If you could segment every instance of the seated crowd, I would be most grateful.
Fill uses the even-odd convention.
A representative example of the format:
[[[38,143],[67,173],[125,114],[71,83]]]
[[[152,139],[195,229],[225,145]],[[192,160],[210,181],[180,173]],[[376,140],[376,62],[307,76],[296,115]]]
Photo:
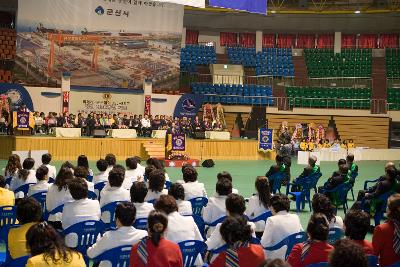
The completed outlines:
[[[213,267],[232,266],[304,267],[319,263],[328,263],[334,267],[368,267],[370,256],[377,256],[380,266],[389,266],[400,261],[400,194],[396,194],[399,173],[392,162],[385,166],[385,175],[379,178],[373,187],[359,193],[359,199],[346,214],[344,219],[336,215],[335,196],[327,191],[344,183],[350,183],[358,170],[353,154],[339,161],[338,168],[312,198],[312,214],[304,231],[298,215],[290,211],[290,198],[286,195],[272,192],[272,184],[280,172],[291,181],[288,161],[278,157],[276,165],[272,166],[266,176],[258,176],[255,180],[255,194],[246,200],[233,186],[233,179],[231,173],[223,172],[218,174],[214,193],[208,196],[203,183],[199,182],[197,170],[189,164],[182,167],[182,180],[171,184],[161,161],[154,158],[147,159],[147,167],[142,165],[139,157],[126,158],[126,168],[118,164],[115,156],[110,154],[96,162],[97,175],[90,169],[86,156],[80,155],[75,166],[69,162],[63,163],[58,173],[51,163],[51,154],[43,154],[42,165],[34,170],[35,161],[29,157],[21,163],[18,155],[10,155],[5,171],[5,176],[0,176],[0,207],[15,206],[18,223],[11,228],[6,236],[7,262],[28,255],[27,266],[87,266],[88,260],[93,260],[95,266],[112,266],[110,261],[97,259],[109,250],[123,246],[130,246],[130,266],[184,266],[185,256],[181,246],[184,241],[204,242],[206,250],[195,257],[193,266],[202,266],[206,263]],[[388,200],[387,222],[375,227],[372,243],[364,239],[370,228],[370,214],[376,198],[387,192],[393,193]],[[88,221],[101,223],[103,231],[101,236],[82,251],[76,233],[71,231],[74,226]],[[301,181],[321,172],[316,158],[310,156],[309,165],[293,182],[295,192],[302,189]],[[292,247],[280,244],[283,239],[298,235],[304,237]],[[208,199],[208,204],[200,212],[194,207],[196,198]],[[346,239],[331,240],[330,233],[331,229],[337,229],[345,235]],[[46,194],[45,200],[37,197],[42,193]],[[260,215],[269,214],[265,218],[257,220]]]

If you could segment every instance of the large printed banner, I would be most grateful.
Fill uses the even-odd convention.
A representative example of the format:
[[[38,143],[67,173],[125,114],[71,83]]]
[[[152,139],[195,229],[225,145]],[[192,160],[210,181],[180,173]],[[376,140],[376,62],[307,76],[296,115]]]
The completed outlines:
[[[249,11],[247,12],[255,13],[266,14],[267,10],[267,0],[209,0],[210,7],[211,6],[220,7],[238,10]]]
[[[259,151],[263,151],[265,152],[273,149],[273,129],[260,128],[259,131],[258,136],[259,144],[258,149]]]
[[[175,151],[185,151],[185,134],[172,134],[172,150]]]
[[[161,2],[141,0],[19,0],[18,4],[17,39],[17,63],[26,67],[22,69],[18,68],[29,81],[46,82],[51,81],[61,83],[62,72],[69,72],[71,76],[71,85],[81,85],[103,87],[142,88],[144,78],[152,80],[154,88],[170,88],[177,87],[179,82],[179,68],[181,36],[183,27],[183,17],[184,9],[183,5]]]
[[[203,95],[197,94],[183,94],[176,104],[174,112],[174,117],[179,117],[179,118],[183,117],[194,118],[197,114],[199,110],[203,103]]]

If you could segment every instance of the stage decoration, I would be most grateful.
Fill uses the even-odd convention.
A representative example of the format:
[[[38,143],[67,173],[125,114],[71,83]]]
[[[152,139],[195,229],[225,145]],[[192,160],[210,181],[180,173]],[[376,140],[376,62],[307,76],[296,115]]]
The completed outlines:
[[[144,115],[150,115],[151,113],[151,95],[145,95],[144,110]]]
[[[224,113],[223,106],[221,104],[217,104],[216,107],[216,120],[215,122],[217,127],[215,128],[220,128],[220,130],[226,129],[226,123]]]
[[[308,140],[306,141],[315,141],[316,139],[316,128],[315,123],[310,123],[308,126]]]
[[[321,141],[325,139],[325,130],[323,126],[324,125],[319,124],[317,128],[316,137],[317,137],[316,139],[316,143],[319,144],[320,142]]]
[[[29,130],[30,128],[34,128],[34,121],[33,116],[31,112],[15,111],[13,113],[13,128],[17,128],[17,130]]]
[[[190,159],[188,155],[186,153],[178,152],[172,152],[168,155],[168,159],[171,160],[188,160]]]
[[[215,119],[213,108],[214,107],[210,104],[204,104],[203,107],[203,120],[204,122],[206,118],[211,121],[214,121]]]
[[[174,117],[178,117],[180,118],[185,117],[190,118],[194,120],[203,104],[204,96],[200,94],[183,94],[177,102],[174,111]]]
[[[212,6],[225,8],[237,10],[247,11],[253,13],[266,14],[267,10],[267,0],[209,0],[209,5]]]
[[[330,144],[334,143],[335,139],[336,141],[336,136],[335,131],[333,127],[328,127],[328,128],[326,132],[326,137],[325,137],[329,142]]]
[[[258,148],[259,151],[265,152],[273,150],[273,130],[271,129],[264,128],[260,128],[258,134],[258,139],[259,143]]]
[[[291,142],[300,142],[303,138],[303,131],[302,124],[300,123],[296,123],[295,126],[294,132],[293,132],[291,140],[293,141]]]

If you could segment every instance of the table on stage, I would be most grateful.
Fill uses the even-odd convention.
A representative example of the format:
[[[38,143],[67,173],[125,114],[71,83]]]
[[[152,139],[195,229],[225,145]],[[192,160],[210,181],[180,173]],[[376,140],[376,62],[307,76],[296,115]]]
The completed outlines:
[[[153,138],[158,138],[165,139],[166,137],[167,130],[153,130],[151,136]]]
[[[221,140],[230,140],[230,132],[224,131],[205,131],[205,137],[206,139]]]
[[[72,138],[77,137],[81,137],[81,128],[68,128],[56,127],[55,130],[55,136],[58,137],[67,137]]]
[[[112,129],[109,131],[109,135],[113,138],[137,138],[137,133],[135,129]]]

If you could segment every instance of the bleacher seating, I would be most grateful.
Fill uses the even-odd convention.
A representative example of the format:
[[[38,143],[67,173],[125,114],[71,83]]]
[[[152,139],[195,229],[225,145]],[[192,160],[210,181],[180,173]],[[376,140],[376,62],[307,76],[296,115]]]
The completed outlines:
[[[400,78],[400,53],[399,49],[386,49],[386,74],[387,78]]]
[[[286,87],[286,94],[289,99],[289,105],[297,107],[328,108],[344,108],[365,109],[369,109],[370,107],[371,89],[367,88],[339,88],[317,87]]]
[[[8,82],[12,81],[12,71],[14,63],[16,52],[16,34],[15,30],[11,29],[0,29],[0,82]]]
[[[400,110],[400,88],[389,88],[388,91],[388,97],[387,101],[389,105],[389,110]]]
[[[343,49],[341,53],[335,54],[334,53],[333,49],[304,49],[308,73],[310,78],[333,77],[371,77],[372,55],[372,49]]]
[[[191,87],[194,94],[203,94],[205,98],[204,101],[210,103],[232,104],[251,105],[273,105],[272,90],[270,86],[255,85],[249,84],[242,85],[238,84],[220,84],[198,83],[192,83]]]
[[[212,46],[192,45],[188,45],[181,49],[181,54],[180,65],[181,71],[195,72],[197,70],[196,65],[201,65],[216,64],[216,55],[215,48]]]

